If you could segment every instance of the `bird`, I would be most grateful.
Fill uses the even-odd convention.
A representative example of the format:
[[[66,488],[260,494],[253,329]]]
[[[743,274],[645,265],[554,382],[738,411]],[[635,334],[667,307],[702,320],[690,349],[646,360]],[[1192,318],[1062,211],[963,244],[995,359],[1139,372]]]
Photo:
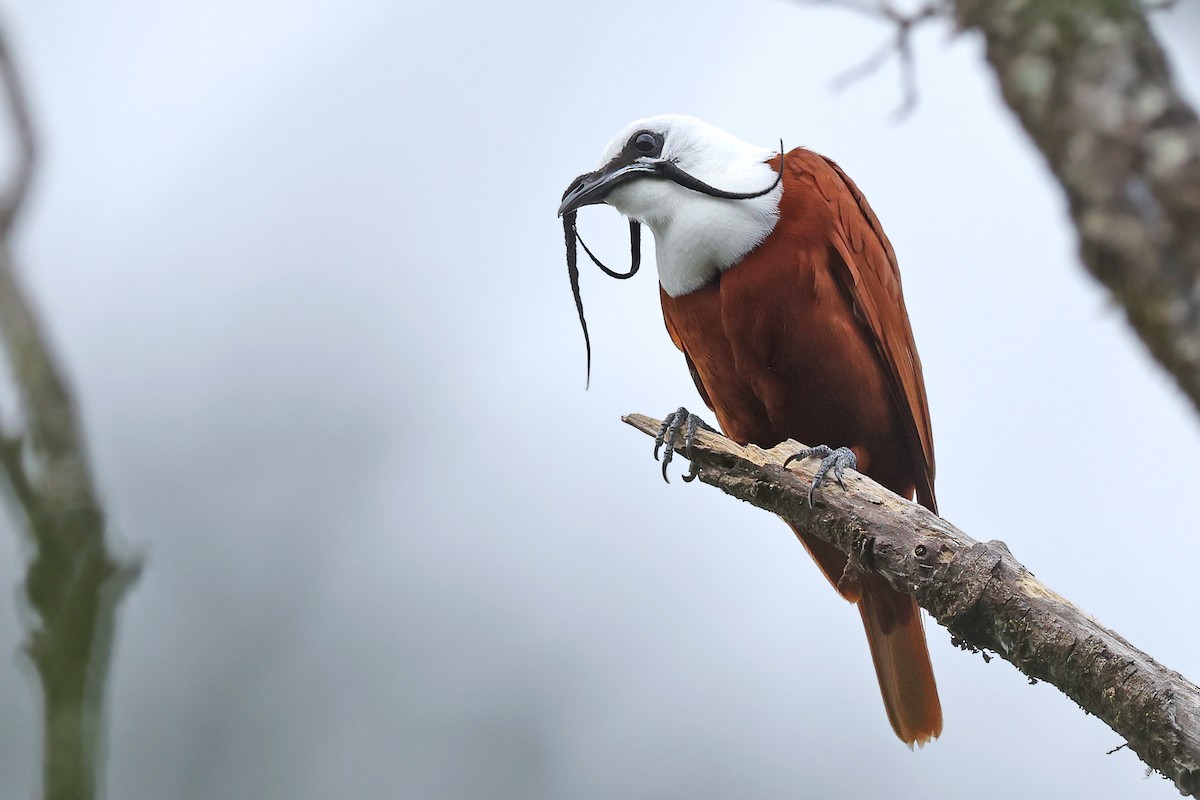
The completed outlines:
[[[633,122],[610,141],[596,169],[574,179],[564,194],[558,213],[567,222],[568,260],[581,321],[583,317],[574,262],[575,213],[583,206],[605,203],[628,217],[634,234],[642,223],[653,233],[662,310],[667,333],[682,354],[698,391],[725,435],[736,442],[770,448],[789,439],[816,444],[792,458],[821,457],[814,490],[830,470],[839,483],[845,469],[854,469],[936,513],[934,452],[927,396],[893,247],[861,190],[835,161],[803,147],[786,152],[750,144],[693,116],[661,115]],[[920,612],[914,597],[894,590],[880,575],[867,571],[850,580],[845,553],[794,525],[795,534],[839,593],[859,607],[890,727],[907,746],[922,745],[942,734],[943,718]],[[684,407],[668,415],[659,434],[668,461],[683,436],[685,450],[697,428],[709,426]],[[634,267],[623,278],[636,271],[640,254],[634,237]]]

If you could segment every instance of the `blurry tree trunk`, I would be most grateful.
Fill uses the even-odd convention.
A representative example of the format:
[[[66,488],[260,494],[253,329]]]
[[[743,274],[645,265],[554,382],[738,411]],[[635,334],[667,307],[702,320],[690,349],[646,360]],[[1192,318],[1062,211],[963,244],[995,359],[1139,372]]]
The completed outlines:
[[[806,0],[811,4],[836,5],[881,18],[896,28],[892,40],[837,82],[842,83],[878,68],[891,52],[899,59],[906,90],[901,115],[916,103],[911,32],[928,20],[954,18],[960,28],[980,33],[1004,98],[1065,190],[1085,267],[1111,291],[1144,343],[1200,411],[1200,224],[1200,121],[1172,80],[1166,57],[1148,24],[1146,12],[1170,13],[1180,0],[930,0],[912,13],[904,13],[887,0]]]
[[[1123,304],[1129,320],[1155,357],[1171,372],[1196,407],[1200,410],[1200,122],[1172,81],[1164,54],[1148,25],[1140,0],[954,0],[957,19],[962,27],[980,32],[1004,97],[1066,191],[1085,266]]]
[[[24,586],[30,609],[27,650],[39,676],[43,698],[43,796],[49,800],[89,800],[97,796],[101,781],[104,737],[104,690],[109,665],[117,604],[137,574],[138,564],[113,555],[106,537],[104,516],[93,484],[85,446],[72,396],[55,362],[35,314],[15,274],[11,235],[31,183],[35,161],[35,143],[25,98],[6,44],[0,31],[0,76],[20,153],[10,188],[0,200],[0,335],[20,402],[21,431],[0,426],[0,468],[4,472],[17,526],[25,532],[32,553]]]
[[[953,18],[961,29],[980,33],[1002,94],[1066,193],[1084,264],[1123,307],[1135,331],[1200,411],[1200,225],[1200,121],[1173,82],[1165,56],[1148,24],[1146,12],[1170,13],[1181,0],[930,0],[909,14],[886,0],[806,0],[810,3],[844,7],[888,21],[895,29],[894,38],[838,82],[843,83],[878,68],[891,52],[899,59],[906,90],[901,115],[916,103],[911,32],[927,20]]]

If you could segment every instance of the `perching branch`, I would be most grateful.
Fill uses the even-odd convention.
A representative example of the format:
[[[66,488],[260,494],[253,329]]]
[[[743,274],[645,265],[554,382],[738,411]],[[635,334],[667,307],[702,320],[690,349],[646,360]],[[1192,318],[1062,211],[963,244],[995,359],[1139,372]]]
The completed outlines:
[[[33,179],[36,148],[30,116],[13,61],[0,30],[0,78],[19,149],[18,160],[9,189],[0,196],[0,340],[7,355],[21,405],[24,431],[19,434],[0,429],[0,461],[18,526],[24,531],[33,552],[24,586],[32,616],[26,650],[36,668],[43,694],[43,797],[54,800],[88,800],[97,796],[103,755],[103,701],[117,604],[136,576],[138,563],[115,556],[106,538],[104,515],[93,484],[83,437],[71,394],[54,360],[36,316],[15,274],[10,233]]]
[[[846,474],[846,492],[834,484],[817,492],[815,509],[805,502],[816,464],[813,460],[782,469],[784,458],[804,446],[789,441],[769,450],[740,446],[719,435],[700,431],[694,445],[693,464],[699,467],[700,480],[779,516],[851,555],[851,563],[881,574],[896,590],[915,595],[921,606],[968,648],[994,651],[1030,678],[1051,683],[1126,739],[1130,748],[1150,767],[1172,780],[1183,795],[1200,793],[1200,688],[1139,650],[1046,586],[1015,560],[1002,541],[977,542],[927,510],[896,495],[856,471]],[[659,421],[634,413],[623,420],[652,437],[659,431]]]

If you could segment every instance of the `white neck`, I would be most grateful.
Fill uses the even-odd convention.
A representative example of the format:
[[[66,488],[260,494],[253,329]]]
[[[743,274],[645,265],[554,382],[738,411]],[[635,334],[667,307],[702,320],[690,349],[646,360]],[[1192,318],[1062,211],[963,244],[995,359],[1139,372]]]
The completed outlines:
[[[701,288],[716,278],[720,273],[737,264],[772,232],[778,219],[782,186],[762,197],[745,200],[729,200],[713,198],[670,184],[675,190],[692,194],[674,215],[659,217],[651,215],[645,221],[654,233],[659,280],[665,291],[672,297],[688,294]],[[762,186],[770,185],[776,173],[763,163]]]
[[[672,297],[694,292],[740,261],[772,232],[778,219],[782,184],[761,197],[741,200],[715,198],[659,177],[632,180],[611,190],[607,202],[628,216],[649,225],[655,237],[657,264],[661,286]],[[773,184],[778,175],[767,162],[777,154],[772,149],[753,146],[695,118],[667,115],[636,122],[611,142],[602,164],[614,156],[634,131],[648,129],[662,132],[666,142],[661,156],[672,161],[681,169],[709,185],[725,191],[743,193],[759,191]]]

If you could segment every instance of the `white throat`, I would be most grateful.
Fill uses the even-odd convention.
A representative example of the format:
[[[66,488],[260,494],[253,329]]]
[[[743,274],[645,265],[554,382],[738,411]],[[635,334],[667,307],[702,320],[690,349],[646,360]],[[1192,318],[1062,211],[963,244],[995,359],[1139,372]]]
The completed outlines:
[[[612,190],[606,202],[630,217],[648,225],[654,234],[660,284],[674,298],[697,290],[740,261],[772,232],[778,219],[782,184],[761,197],[739,200],[715,198],[681,186],[667,179],[635,179]],[[617,137],[610,149],[624,142],[633,131],[647,129],[665,132],[664,156],[673,160],[680,168],[709,185],[729,192],[752,192],[766,188],[776,181],[777,173],[766,163],[777,154],[774,150],[751,145],[692,117],[667,116],[638,121]]]
[[[676,213],[664,218],[649,217],[645,221],[654,233],[657,265],[660,282],[669,295],[676,297],[693,292],[709,283],[725,270],[737,264],[772,232],[778,219],[781,187],[762,197],[745,200],[729,200],[713,198],[670,184],[680,192],[690,192],[694,197],[683,198]],[[764,164],[761,187],[769,186],[776,173]]]

